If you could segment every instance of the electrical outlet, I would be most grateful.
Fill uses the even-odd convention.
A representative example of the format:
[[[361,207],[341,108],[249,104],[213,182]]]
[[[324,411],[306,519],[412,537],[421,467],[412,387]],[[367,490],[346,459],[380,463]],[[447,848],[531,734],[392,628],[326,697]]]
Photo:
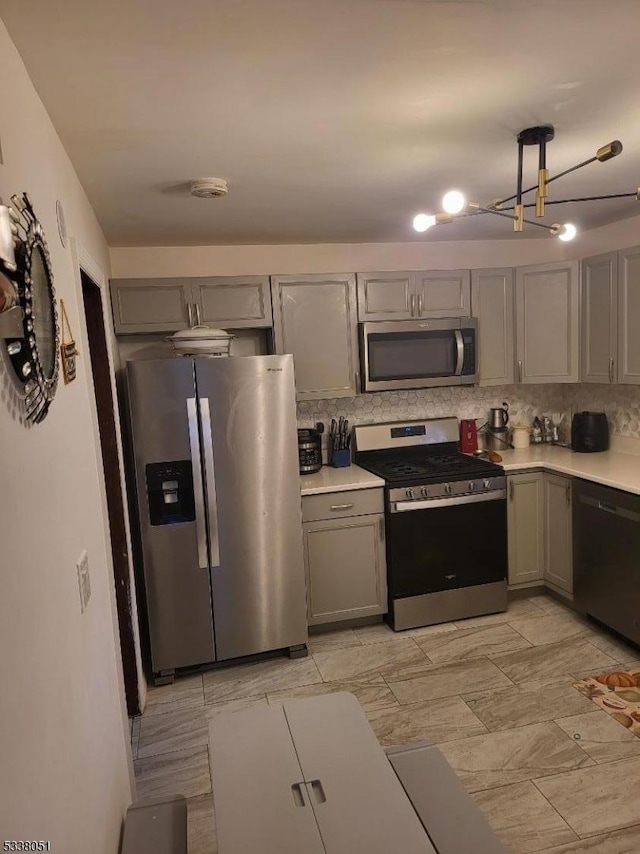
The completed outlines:
[[[80,599],[81,611],[83,614],[87,607],[91,594],[91,590],[89,570],[88,555],[86,550],[83,550],[76,564]]]

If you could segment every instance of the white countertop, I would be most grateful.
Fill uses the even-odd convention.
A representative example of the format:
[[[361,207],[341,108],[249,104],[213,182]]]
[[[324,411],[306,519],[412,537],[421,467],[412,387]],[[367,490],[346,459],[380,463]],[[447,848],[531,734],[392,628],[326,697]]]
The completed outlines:
[[[353,464],[347,467],[335,468],[326,465],[318,472],[301,476],[300,479],[302,496],[359,489],[377,488],[384,487],[384,480]]]
[[[570,476],[584,478],[608,486],[640,495],[640,455],[613,450],[594,453],[578,453],[564,447],[544,445],[533,445],[527,448],[500,451],[503,466],[506,472],[541,469]]]

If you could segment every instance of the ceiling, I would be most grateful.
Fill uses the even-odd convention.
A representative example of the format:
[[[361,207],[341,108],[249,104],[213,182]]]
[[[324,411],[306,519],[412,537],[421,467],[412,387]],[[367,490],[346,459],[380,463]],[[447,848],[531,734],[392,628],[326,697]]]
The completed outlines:
[[[640,17],[639,0],[383,0],[64,0],[63,4],[42,0],[0,0],[0,13],[70,156],[111,246],[352,242],[500,238],[513,234],[510,222],[483,214],[417,235],[410,226],[414,212],[439,210],[442,193],[454,185],[482,203],[515,192],[516,132],[529,125],[553,123],[557,137],[548,145],[548,166],[553,174],[593,155],[598,147],[618,137],[626,148],[621,156],[605,164],[596,163],[552,185],[550,198],[634,191],[640,180],[640,67],[637,45]],[[545,221],[572,221],[584,229],[640,213],[633,199],[554,207]],[[188,194],[189,181],[208,175],[228,179],[228,197],[203,201]],[[525,161],[526,186],[535,183],[536,150],[531,148]],[[543,235],[539,228],[526,227],[521,239]]]

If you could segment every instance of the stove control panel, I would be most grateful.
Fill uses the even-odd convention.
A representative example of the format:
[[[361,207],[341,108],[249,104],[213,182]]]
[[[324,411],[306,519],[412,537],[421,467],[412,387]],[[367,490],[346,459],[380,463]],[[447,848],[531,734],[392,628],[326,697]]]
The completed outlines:
[[[502,476],[483,478],[445,483],[437,483],[426,486],[417,486],[410,488],[397,487],[389,490],[389,501],[393,512],[395,503],[400,502],[404,503],[411,502],[427,507],[430,500],[441,499],[455,499],[456,497],[473,494],[475,499],[481,499],[482,494],[503,491],[506,498],[506,478]]]

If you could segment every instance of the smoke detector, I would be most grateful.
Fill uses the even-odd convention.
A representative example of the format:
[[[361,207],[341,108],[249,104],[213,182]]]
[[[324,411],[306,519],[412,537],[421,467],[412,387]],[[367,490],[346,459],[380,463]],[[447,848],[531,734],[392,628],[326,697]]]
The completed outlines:
[[[228,192],[228,185],[226,180],[214,177],[212,178],[205,178],[194,180],[191,184],[190,192],[193,196],[201,198],[209,198],[226,196]]]

